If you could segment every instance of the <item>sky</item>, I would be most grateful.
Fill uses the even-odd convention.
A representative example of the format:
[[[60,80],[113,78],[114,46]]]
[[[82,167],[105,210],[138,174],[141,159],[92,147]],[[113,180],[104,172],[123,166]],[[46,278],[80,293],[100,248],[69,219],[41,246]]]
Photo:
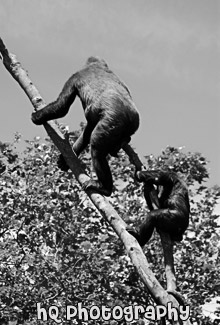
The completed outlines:
[[[15,54],[44,98],[48,102],[55,100],[62,88],[64,83],[72,74],[82,67],[89,56],[96,55],[105,59],[110,67],[128,86],[141,117],[141,124],[131,142],[141,156],[150,154],[159,155],[166,146],[185,147],[185,151],[200,152],[210,161],[209,165],[210,179],[208,185],[220,184],[219,124],[220,120],[219,106],[220,74],[220,49],[219,26],[220,2],[216,0],[111,0],[18,0],[0,0],[0,35],[10,51]],[[42,126],[34,126],[30,119],[32,106],[27,97],[8,73],[0,62],[0,96],[1,100],[0,141],[11,141],[16,131],[22,134],[24,139],[31,139],[35,136],[47,136]],[[76,100],[67,116],[59,121],[68,124],[73,131],[78,128],[80,122],[85,120],[80,101]]]

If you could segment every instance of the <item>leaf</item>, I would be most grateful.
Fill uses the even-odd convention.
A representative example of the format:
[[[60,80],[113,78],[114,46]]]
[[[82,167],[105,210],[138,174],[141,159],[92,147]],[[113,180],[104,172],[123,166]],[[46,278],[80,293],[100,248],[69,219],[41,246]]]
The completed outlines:
[[[81,244],[82,247],[87,250],[91,248],[91,243],[88,241],[83,241]]]

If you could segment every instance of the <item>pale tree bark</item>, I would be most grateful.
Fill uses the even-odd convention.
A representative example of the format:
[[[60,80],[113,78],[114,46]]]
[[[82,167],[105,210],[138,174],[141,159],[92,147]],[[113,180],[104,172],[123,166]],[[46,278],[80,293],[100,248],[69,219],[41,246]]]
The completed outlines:
[[[165,306],[170,302],[173,302],[173,307],[180,308],[177,300],[166,292],[155,277],[141,248],[134,237],[127,232],[126,228],[126,224],[120,217],[105,197],[91,190],[86,192],[92,202],[99,212],[113,228],[123,243],[131,260],[144,284],[154,300],[157,304]],[[46,105],[39,92],[30,79],[26,71],[24,70],[14,54],[10,54],[0,37],[0,51],[2,60],[5,67],[22,88],[30,100],[35,110],[41,109]],[[43,125],[46,131],[65,159],[80,185],[89,179],[85,172],[79,159],[77,158],[68,141],[62,134],[57,126],[57,122],[52,121],[46,123]],[[181,321],[169,321],[174,325],[182,324]],[[192,324],[188,320],[183,322],[184,325],[188,325]]]

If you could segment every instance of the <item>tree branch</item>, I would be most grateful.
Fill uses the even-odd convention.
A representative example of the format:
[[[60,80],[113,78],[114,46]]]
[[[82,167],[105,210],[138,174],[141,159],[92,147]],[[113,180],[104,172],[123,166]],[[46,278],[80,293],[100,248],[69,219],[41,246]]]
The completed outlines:
[[[122,241],[139,275],[149,292],[158,304],[166,306],[171,300],[174,307],[178,308],[179,305],[174,297],[170,297],[157,280],[150,268],[147,260],[136,240],[126,230],[126,224],[120,217],[105,197],[91,190],[86,191],[86,192],[93,203],[100,213],[111,225]],[[0,51],[4,65],[11,75],[19,84],[23,89],[36,110],[43,108],[45,104],[37,89],[33,84],[28,75],[16,58],[16,56],[10,53],[5,46],[1,38],[0,39]],[[44,124],[44,127],[52,140],[64,157],[71,170],[72,170],[77,180],[81,185],[89,179],[84,170],[79,160],[73,151],[69,143],[64,137],[57,127],[56,122],[52,121]],[[171,323],[176,325],[181,323],[172,321],[174,322]],[[183,324],[190,324],[188,321]]]

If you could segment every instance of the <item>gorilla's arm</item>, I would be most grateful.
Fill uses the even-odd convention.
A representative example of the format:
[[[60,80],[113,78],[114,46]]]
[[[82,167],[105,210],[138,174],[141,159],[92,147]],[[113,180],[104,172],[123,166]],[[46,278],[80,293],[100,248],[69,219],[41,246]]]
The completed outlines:
[[[33,112],[31,118],[33,123],[37,125],[39,125],[43,124],[48,121],[51,120],[63,117],[67,114],[71,105],[74,101],[77,94],[76,81],[77,79],[75,74],[66,82],[63,88],[56,101],[53,102],[49,104],[42,109],[36,112]]]
[[[152,184],[165,186],[167,186],[165,187],[174,185],[175,181],[177,181],[178,178],[177,177],[173,172],[169,172],[161,170],[150,170],[146,171],[138,171],[136,174],[137,178],[140,182],[144,182],[146,184]]]

